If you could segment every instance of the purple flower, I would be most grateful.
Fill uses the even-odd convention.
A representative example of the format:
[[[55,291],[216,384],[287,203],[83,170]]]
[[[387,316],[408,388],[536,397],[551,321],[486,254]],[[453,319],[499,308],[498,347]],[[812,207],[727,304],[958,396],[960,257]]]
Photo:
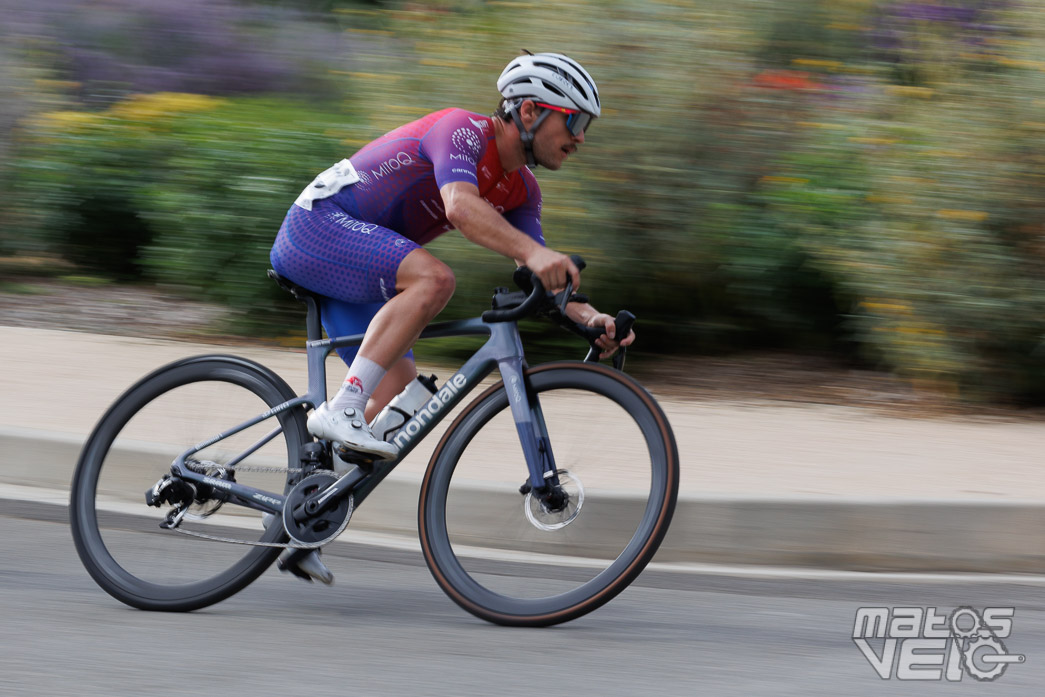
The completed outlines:
[[[103,3],[84,3],[78,0],[0,0],[0,9],[7,27],[0,29],[0,39],[25,37],[42,38],[55,56],[57,66],[82,85],[83,95],[87,100],[106,100],[131,92],[182,91],[215,95],[316,89],[320,83],[313,66],[334,63],[344,66],[351,65],[351,39],[335,29],[309,19],[303,12],[281,7],[239,4],[226,0],[108,0]]]
[[[877,15],[867,36],[872,53],[877,59],[903,64],[911,59],[909,54],[917,52],[920,48],[925,24],[938,26],[940,31],[950,35],[965,48],[985,46],[988,39],[1011,33],[1014,29],[997,22],[998,12],[1012,5],[1009,0],[940,0],[936,2],[884,2],[878,8]]]

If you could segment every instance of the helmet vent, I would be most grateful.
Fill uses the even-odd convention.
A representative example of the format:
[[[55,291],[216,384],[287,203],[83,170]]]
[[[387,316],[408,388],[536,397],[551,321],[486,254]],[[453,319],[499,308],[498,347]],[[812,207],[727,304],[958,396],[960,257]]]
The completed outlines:
[[[552,85],[545,82],[545,88],[557,95],[564,98],[567,96],[563,92]]]

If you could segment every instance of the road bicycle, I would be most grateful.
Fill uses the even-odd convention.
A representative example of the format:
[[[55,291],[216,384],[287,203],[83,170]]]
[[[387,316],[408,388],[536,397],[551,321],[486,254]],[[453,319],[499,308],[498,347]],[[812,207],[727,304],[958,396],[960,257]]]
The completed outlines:
[[[613,368],[599,363],[595,340],[603,331],[577,325],[565,316],[566,302],[585,298],[568,289],[552,295],[524,268],[514,274],[520,290],[495,289],[492,308],[477,318],[431,324],[420,338],[486,336],[486,341],[394,435],[400,450],[395,461],[374,461],[357,454],[346,463],[333,458],[331,443],[314,439],[305,428],[308,411],[326,400],[325,358],[337,347],[360,345],[363,335],[322,339],[319,297],[269,271],[281,286],[306,304],[308,390],[300,396],[276,373],[254,361],[228,355],[201,355],[165,365],[133,385],[106,411],[82,448],[72,485],[70,516],[76,550],[91,576],[108,593],[132,607],[160,611],[192,611],[224,600],[252,583],[287,547],[300,555],[330,543],[345,530],[353,514],[380,482],[496,368],[502,378],[457,412],[435,448],[421,482],[417,522],[423,558],[442,590],[462,608],[485,620],[502,625],[545,626],[571,620],[600,607],[625,589],[652,559],[669,526],[677,498],[679,471],[677,447],[668,419],[650,393],[623,371],[624,350],[615,355]],[[586,359],[527,366],[517,322],[528,317],[543,317],[583,337],[591,345]],[[626,336],[633,316],[618,314],[619,336]]]

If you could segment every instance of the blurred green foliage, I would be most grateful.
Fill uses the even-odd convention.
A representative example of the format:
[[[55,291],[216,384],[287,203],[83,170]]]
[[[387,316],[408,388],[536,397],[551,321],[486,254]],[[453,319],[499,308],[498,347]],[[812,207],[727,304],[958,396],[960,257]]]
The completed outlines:
[[[342,142],[351,130],[342,116],[294,102],[272,98],[215,98],[170,92],[132,97],[102,112],[61,111],[41,114],[28,128],[18,165],[16,196],[35,205],[24,216],[34,226],[33,245],[56,250],[84,267],[124,280],[151,279],[191,296],[227,305],[236,311],[234,330],[269,332],[297,324],[294,308],[265,274],[274,231],[301,187],[342,152]]]
[[[30,107],[21,108],[0,242],[9,251],[56,250],[97,272],[158,281],[235,307],[251,331],[277,331],[301,320],[270,312],[276,291],[264,276],[268,247],[287,207],[313,174],[388,130],[433,110],[455,105],[489,114],[496,104],[495,77],[517,49],[564,51],[584,63],[599,83],[605,109],[577,156],[559,173],[536,171],[544,194],[544,222],[548,244],[588,259],[583,289],[607,312],[625,306],[639,314],[644,352],[726,352],[766,347],[834,353],[892,370],[921,385],[965,398],[1045,399],[1045,268],[1042,180],[1045,175],[1045,7],[1001,0],[794,0],[786,3],[763,0],[573,0],[551,4],[513,1],[331,2],[310,4],[311,19],[355,46],[350,58],[326,68],[345,98],[334,107],[295,96],[214,99],[160,95],[132,97],[99,111],[80,106],[60,82],[35,80]],[[472,316],[485,306],[492,286],[506,284],[510,263],[450,232],[430,246],[458,272],[458,290],[446,316]],[[183,104],[160,115],[140,111],[149,100]]]

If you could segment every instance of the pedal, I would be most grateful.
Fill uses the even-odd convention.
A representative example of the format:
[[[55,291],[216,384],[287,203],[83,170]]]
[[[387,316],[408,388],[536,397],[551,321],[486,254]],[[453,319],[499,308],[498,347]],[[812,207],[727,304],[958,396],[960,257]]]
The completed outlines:
[[[280,555],[277,561],[277,566],[281,572],[288,572],[308,582],[319,581],[327,585],[332,585],[334,578],[332,572],[321,562],[319,550],[299,549],[288,549]]]
[[[359,452],[346,447],[339,443],[333,446],[333,455],[337,457],[342,463],[350,465],[356,465],[366,469],[372,468],[377,457],[371,454]],[[335,463],[335,471],[337,468]]]

